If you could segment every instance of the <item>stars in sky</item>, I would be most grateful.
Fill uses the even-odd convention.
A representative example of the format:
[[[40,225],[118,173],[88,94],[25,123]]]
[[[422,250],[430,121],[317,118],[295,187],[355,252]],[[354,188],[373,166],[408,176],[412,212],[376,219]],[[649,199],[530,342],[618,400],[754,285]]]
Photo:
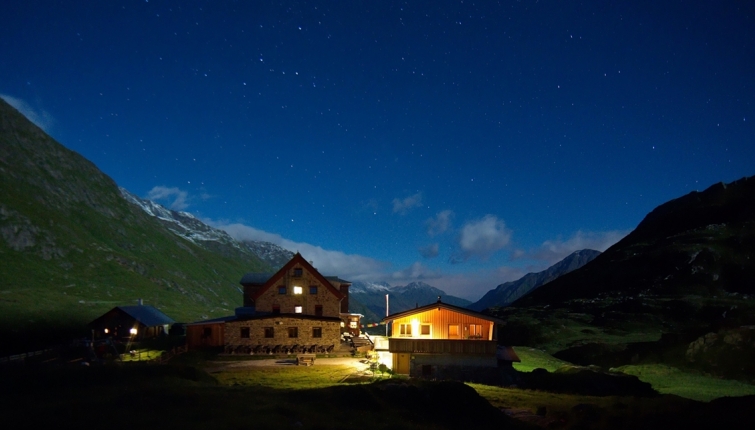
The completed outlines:
[[[365,279],[403,284],[419,278],[454,295],[475,299],[496,285],[548,265],[580,247],[604,249],[637,225],[654,206],[709,184],[752,175],[755,156],[753,113],[755,62],[755,6],[747,4],[648,2],[621,3],[481,2],[434,1],[361,3],[328,1],[286,4],[270,1],[240,2],[114,1],[85,6],[32,0],[12,3],[0,17],[0,91],[64,145],[81,153],[131,192],[192,213],[243,238],[270,240],[300,251],[324,271],[353,280]]]

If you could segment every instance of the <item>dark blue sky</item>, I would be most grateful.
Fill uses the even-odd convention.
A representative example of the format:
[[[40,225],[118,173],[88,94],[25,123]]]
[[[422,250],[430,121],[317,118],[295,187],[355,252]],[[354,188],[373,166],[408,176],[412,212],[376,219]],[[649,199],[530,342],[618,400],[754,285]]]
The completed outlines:
[[[634,228],[656,205],[720,181],[727,182],[755,174],[755,3],[747,1],[416,1],[269,2],[265,1],[20,1],[0,7],[0,93],[64,145],[82,154],[127,190],[177,209],[187,211],[242,238],[269,240],[301,253],[327,274],[401,284],[419,279],[459,296],[476,299],[497,284],[543,268],[581,247],[603,250]]]

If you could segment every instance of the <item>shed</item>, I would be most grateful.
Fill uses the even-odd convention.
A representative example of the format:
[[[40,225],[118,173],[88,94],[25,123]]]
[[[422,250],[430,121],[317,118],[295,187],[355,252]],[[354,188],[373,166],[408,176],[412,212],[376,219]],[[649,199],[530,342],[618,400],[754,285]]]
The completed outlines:
[[[156,337],[168,333],[171,326],[175,321],[153,306],[145,305],[139,305],[135,306],[119,306],[112,309],[96,319],[89,323],[89,327],[94,330],[96,337],[102,337],[143,339]]]

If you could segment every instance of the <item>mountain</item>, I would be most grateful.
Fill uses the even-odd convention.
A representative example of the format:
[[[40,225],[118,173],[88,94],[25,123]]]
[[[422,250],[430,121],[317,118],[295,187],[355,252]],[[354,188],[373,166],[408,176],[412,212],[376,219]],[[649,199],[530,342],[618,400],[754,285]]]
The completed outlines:
[[[553,303],[576,299],[591,299],[603,295],[636,296],[640,294],[702,295],[709,296],[728,293],[755,294],[755,219],[755,177],[748,177],[728,184],[718,183],[701,192],[696,191],[658,206],[646,216],[636,229],[589,264],[542,287],[520,300],[516,305],[529,305]]]
[[[238,241],[234,239],[225,231],[211,227],[187,212],[170,210],[152,201],[138,197],[123,188],[119,188],[121,194],[126,200],[145,211],[149,215],[154,216],[166,229],[179,236],[210,251],[227,257],[238,258],[258,258],[273,268],[280,268],[293,257],[294,253],[270,242],[254,241]]]
[[[504,283],[499,285],[494,289],[489,291],[478,301],[468,306],[468,308],[476,311],[480,311],[495,306],[506,306],[528,293],[545,284],[563,275],[581,267],[600,255],[599,251],[586,249],[574,252],[562,260],[543,271],[535,273],[529,273],[518,280]]]
[[[391,314],[401,312],[418,306],[422,306],[437,301],[439,296],[444,303],[464,307],[470,304],[468,300],[448,295],[443,291],[422,282],[413,282],[404,286],[393,286],[384,282],[376,283],[357,281],[352,284],[350,291],[350,295],[359,305],[364,307],[363,311],[351,311],[363,313],[367,322],[377,322],[385,316],[386,310],[386,294],[389,294],[389,310]]]
[[[237,284],[242,274],[253,271],[272,271],[271,265],[250,253],[240,252],[219,253],[210,250],[209,242],[177,235],[179,228],[168,229],[163,222],[126,200],[116,184],[86,159],[56,142],[4,101],[0,100],[0,334],[4,339],[0,352],[21,348],[31,348],[60,337],[62,333],[81,332],[85,324],[114,306],[132,304],[140,298],[179,321],[190,321],[229,314],[242,301]],[[189,225],[188,219],[181,224]]]
[[[541,348],[561,359],[577,364],[610,367],[641,363],[660,363],[675,367],[689,368],[723,377],[755,382],[755,233],[755,177],[748,177],[727,184],[718,183],[701,192],[696,191],[658,206],[641,221],[635,230],[587,264],[544,285],[512,303],[509,307],[489,310],[508,322],[498,335],[508,343]]]

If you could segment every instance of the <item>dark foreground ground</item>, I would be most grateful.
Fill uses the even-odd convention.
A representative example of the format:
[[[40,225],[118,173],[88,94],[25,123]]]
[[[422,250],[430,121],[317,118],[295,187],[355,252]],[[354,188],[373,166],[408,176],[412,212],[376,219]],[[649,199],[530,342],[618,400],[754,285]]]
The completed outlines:
[[[387,379],[367,384],[341,384],[319,389],[284,390],[258,386],[225,386],[203,371],[191,366],[134,364],[93,367],[76,367],[49,369],[1,368],[0,411],[4,428],[100,428],[117,429],[164,428],[198,429],[283,428],[319,429],[497,429],[538,428],[511,418],[492,405],[469,386],[458,382]],[[668,396],[652,396],[643,400],[648,409],[647,413],[623,405],[620,398],[610,410],[589,405],[576,405],[571,414],[549,424],[555,428],[726,428],[750,428],[755,421],[755,397],[726,398],[704,403]]]

